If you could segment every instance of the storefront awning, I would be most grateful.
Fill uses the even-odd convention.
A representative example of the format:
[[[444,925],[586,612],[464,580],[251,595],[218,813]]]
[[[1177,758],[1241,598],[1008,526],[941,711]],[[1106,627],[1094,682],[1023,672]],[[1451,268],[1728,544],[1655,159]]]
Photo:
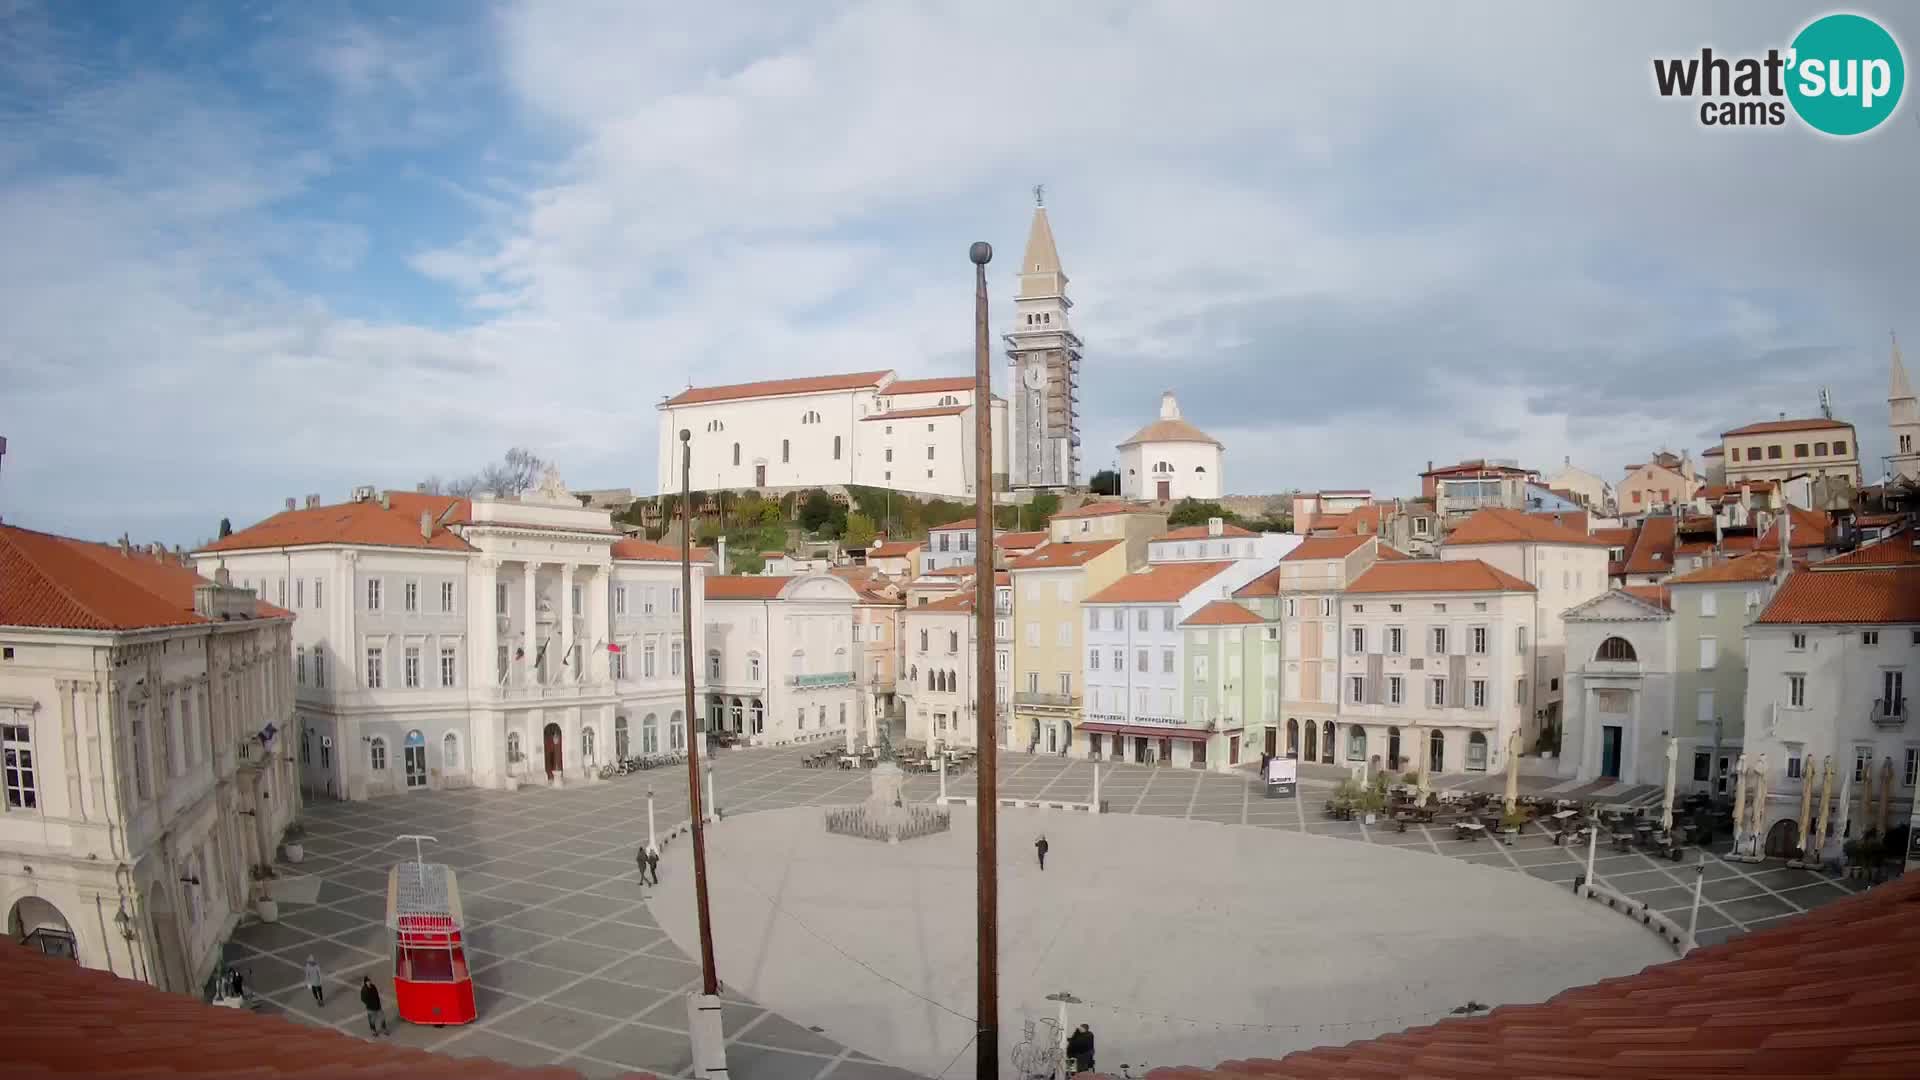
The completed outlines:
[[[1196,741],[1206,741],[1212,733],[1202,730],[1174,727],[1128,725],[1093,722],[1085,722],[1080,725],[1081,731],[1110,734],[1125,737],[1141,737],[1157,739],[1178,739]]]

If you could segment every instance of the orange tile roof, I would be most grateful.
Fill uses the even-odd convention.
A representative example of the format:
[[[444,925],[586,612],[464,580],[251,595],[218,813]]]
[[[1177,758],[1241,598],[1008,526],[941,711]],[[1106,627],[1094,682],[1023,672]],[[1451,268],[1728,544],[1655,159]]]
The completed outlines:
[[[912,610],[948,613],[973,611],[976,597],[972,590],[967,590],[932,602]]]
[[[1488,508],[1474,512],[1448,535],[1444,542],[1448,546],[1500,543],[1543,543],[1596,546],[1601,544],[1583,530],[1577,531],[1550,520],[1550,515],[1535,515],[1503,508]]]
[[[1281,561],[1302,561],[1322,559],[1344,558],[1371,540],[1371,536],[1348,535],[1348,536],[1309,537],[1284,556]]]
[[[443,519],[465,521],[471,513],[469,500],[407,492],[387,492],[390,508],[383,508],[377,499],[284,511],[200,549],[203,553],[320,545],[371,546],[468,552],[474,550],[468,543],[446,528]],[[420,514],[432,514],[431,538],[421,534]]]
[[[1673,610],[1670,591],[1666,585],[1653,585],[1649,586],[1627,586],[1623,591],[1637,598],[1669,611]]]
[[[926,572],[923,576],[934,577],[973,577],[976,569],[970,565],[944,567]]]
[[[705,598],[710,601],[721,600],[766,600],[777,599],[781,591],[794,579],[790,576],[713,575],[705,579]]]
[[[1218,440],[1202,431],[1186,420],[1177,418],[1155,420],[1136,432],[1117,446],[1123,447],[1149,443],[1197,443],[1221,446]]]
[[[0,943],[0,1015],[5,1015],[10,1035],[0,1047],[5,1075],[22,1078],[83,1077],[243,1077],[270,1080],[279,1077],[321,1077],[366,1080],[405,1077],[415,1080],[577,1080],[581,1073],[563,1066],[521,1067],[481,1057],[454,1057],[401,1046],[394,1040],[366,1040],[331,1027],[203,1003],[197,995],[172,993],[67,960],[51,958],[7,940]],[[382,996],[391,1001],[391,984],[385,984]]]
[[[909,419],[959,415],[967,411],[968,406],[940,406],[895,411],[870,415],[861,418],[863,422],[905,420]]]
[[[897,379],[886,386],[883,390],[883,394],[890,395],[973,391],[976,387],[976,379],[972,376],[959,377],[928,378],[914,379]]]
[[[1114,500],[1088,502],[1077,508],[1056,512],[1049,520],[1059,520],[1129,513],[1162,513],[1160,509],[1152,504],[1136,503]]]
[[[891,373],[890,369],[833,375],[772,380],[698,388],[691,387],[660,404],[659,408],[696,405],[724,401],[828,392],[872,387],[877,388]]]
[[[1792,520],[1788,540],[1790,549],[1800,549],[1825,546],[1830,522],[1828,515],[1822,512],[1803,509],[1789,504],[1784,513]],[[1780,517],[1776,516],[1773,523],[1757,542],[1757,547],[1777,550],[1779,545]]]
[[[1347,593],[1482,592],[1533,592],[1533,587],[1526,582],[1480,560],[1415,560],[1402,562],[1377,562],[1347,586]]]
[[[636,538],[624,538],[614,542],[611,548],[611,558],[620,561],[670,562],[678,564],[681,554],[678,547]],[[695,551],[689,550],[689,561],[699,561],[700,557]]]
[[[1920,533],[1911,530],[1894,533],[1859,547],[1853,551],[1812,564],[1815,570],[1828,570],[1849,567],[1920,565]]]
[[[1120,545],[1120,539],[1090,542],[1048,543],[1009,563],[1009,570],[1055,568],[1080,566],[1094,558]]]
[[[1920,875],[1908,875],[1779,923],[1629,975],[1563,991],[1545,1002],[1498,1007],[1485,1015],[1449,1019],[1368,1040],[1293,1052],[1281,1058],[1225,1061],[1214,1068],[1157,1069],[1144,1075],[1172,1080],[1314,1080],[1417,1077],[1427,1080],[1482,1080],[1493,1077],[1683,1080],[1690,1077],[1911,1077],[1920,1052],[1920,962]]]
[[[1669,586],[1722,583],[1756,583],[1770,580],[1779,569],[1779,557],[1771,551],[1759,550],[1673,577],[1664,582]]]
[[[0,626],[114,631],[206,624],[215,621],[195,613],[194,588],[209,583],[170,553],[158,555],[137,548],[123,554],[118,546],[92,543],[0,524]],[[256,602],[256,617],[271,618],[290,614],[265,602]]]
[[[1035,548],[1047,542],[1049,535],[1046,530],[997,533],[994,537],[995,548],[1026,549]]]
[[[1674,551],[1677,523],[1675,518],[1665,515],[1651,515],[1644,519],[1627,554],[1622,572],[1628,574],[1664,574],[1673,572]]]
[[[1219,626],[1257,624],[1265,622],[1261,616],[1242,606],[1227,600],[1213,600],[1182,621],[1182,626]]]
[[[1529,517],[1556,525],[1584,535],[1590,535],[1588,524],[1588,514],[1584,509],[1575,511],[1528,511]]]
[[[1634,527],[1597,528],[1590,533],[1593,538],[1603,541],[1609,546],[1616,546],[1625,547],[1630,546],[1638,530]]]
[[[1275,567],[1237,589],[1232,594],[1234,598],[1245,599],[1271,597],[1278,597],[1281,574],[1279,568]]]
[[[1152,538],[1154,542],[1169,541],[1203,540],[1212,538],[1207,525],[1199,525],[1179,528],[1157,537]],[[1255,537],[1259,534],[1238,525],[1229,523],[1223,525],[1222,537],[1244,538]]]
[[[1920,565],[1883,568],[1848,568],[1815,573],[1796,570],[1787,577],[1756,622],[1768,624],[1863,624],[1920,623]]]
[[[1744,435],[1809,430],[1840,429],[1851,429],[1853,425],[1843,421],[1821,418],[1814,419],[1765,421],[1748,425],[1723,432],[1722,436]]]
[[[920,549],[921,543],[917,541],[898,541],[881,544],[867,551],[867,558],[897,558],[910,556],[914,552]]]
[[[1724,456],[1724,451],[1720,446],[1716,445],[1702,451],[1701,457],[1715,457]]]
[[[1377,557],[1382,561],[1395,561],[1412,560],[1416,557],[1382,542],[1377,548]]]
[[[975,531],[975,522],[972,518],[968,518],[939,525],[931,526],[929,531],[962,531],[970,533]]]
[[[1235,564],[1230,561],[1160,563],[1140,572],[1127,575],[1086,598],[1084,603],[1096,604],[1115,603],[1171,603],[1179,600]]]
[[[1693,497],[1704,499],[1710,502],[1739,497],[1742,487],[1748,488],[1752,494],[1759,494],[1774,490],[1778,485],[1775,480],[1755,479],[1735,484],[1705,485],[1695,492]]]
[[[1376,503],[1356,508],[1343,514],[1316,517],[1315,522],[1316,526],[1332,523],[1337,526],[1336,531],[1342,534],[1364,535],[1366,533],[1378,533],[1385,508]],[[1361,525],[1365,526],[1364,533]]]

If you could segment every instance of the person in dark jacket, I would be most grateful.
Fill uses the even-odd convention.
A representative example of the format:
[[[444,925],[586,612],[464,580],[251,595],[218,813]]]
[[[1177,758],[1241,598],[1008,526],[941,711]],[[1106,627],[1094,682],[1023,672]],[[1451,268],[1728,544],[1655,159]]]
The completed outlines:
[[[646,868],[651,877],[651,884],[659,886],[658,871],[659,854],[657,849],[649,848],[646,852]]]
[[[1082,1023],[1067,1039],[1066,1054],[1071,1072],[1075,1074],[1091,1072],[1094,1068],[1094,1037],[1088,1025]]]
[[[369,977],[363,977],[363,984],[360,991],[360,998],[367,1013],[370,1033],[376,1036],[383,1034],[390,1035],[390,1029],[384,1016],[382,1001],[377,989]]]
[[[1044,872],[1045,865],[1045,861],[1049,848],[1049,843],[1043,834],[1036,842],[1035,846],[1037,853],[1039,868]]]

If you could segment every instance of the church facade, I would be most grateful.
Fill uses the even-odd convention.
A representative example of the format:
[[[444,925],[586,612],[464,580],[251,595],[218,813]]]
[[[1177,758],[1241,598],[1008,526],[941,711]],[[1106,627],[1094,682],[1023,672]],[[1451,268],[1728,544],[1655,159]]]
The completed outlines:
[[[1189,498],[1204,501],[1217,501],[1225,492],[1222,472],[1223,444],[1184,419],[1173,392],[1163,393],[1158,418],[1118,445],[1122,497],[1129,500],[1175,501]]]

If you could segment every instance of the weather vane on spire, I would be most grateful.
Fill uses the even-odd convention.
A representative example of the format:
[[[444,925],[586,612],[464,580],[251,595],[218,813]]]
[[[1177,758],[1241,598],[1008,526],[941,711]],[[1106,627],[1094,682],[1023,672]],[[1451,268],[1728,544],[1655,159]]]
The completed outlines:
[[[1045,189],[1044,184],[1037,184],[1031,189],[1035,199],[1036,207],[1044,207],[1044,193]]]

